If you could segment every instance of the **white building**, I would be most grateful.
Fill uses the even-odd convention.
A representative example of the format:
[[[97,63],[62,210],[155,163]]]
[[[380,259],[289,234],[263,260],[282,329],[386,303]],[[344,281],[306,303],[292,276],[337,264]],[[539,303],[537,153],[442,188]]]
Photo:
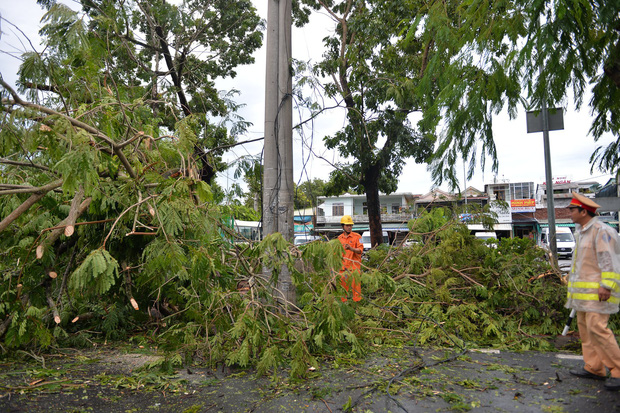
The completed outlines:
[[[554,209],[566,208],[572,199],[572,191],[577,192],[589,198],[594,198],[596,191],[600,188],[600,184],[595,181],[572,181],[565,177],[553,178],[553,191]],[[546,183],[537,185],[536,198],[537,206],[543,208],[547,208],[547,187]]]
[[[357,232],[368,230],[368,213],[367,208],[366,195],[348,194],[349,193],[335,197],[327,197],[321,196],[317,198],[319,203],[316,220],[316,228],[317,232],[326,232],[341,231],[340,219],[345,215],[351,215],[354,222],[354,230]],[[410,193],[395,193],[388,195],[380,194],[381,216],[382,225],[384,230],[402,230],[407,228],[407,223],[413,216],[413,211],[414,201],[420,195],[414,195]]]

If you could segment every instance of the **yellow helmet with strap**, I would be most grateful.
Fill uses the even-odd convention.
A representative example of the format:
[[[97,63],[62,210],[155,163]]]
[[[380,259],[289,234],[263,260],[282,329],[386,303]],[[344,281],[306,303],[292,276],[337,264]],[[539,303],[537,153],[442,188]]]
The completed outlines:
[[[346,225],[352,225],[354,224],[351,216],[350,215],[346,215],[342,217],[340,223]]]

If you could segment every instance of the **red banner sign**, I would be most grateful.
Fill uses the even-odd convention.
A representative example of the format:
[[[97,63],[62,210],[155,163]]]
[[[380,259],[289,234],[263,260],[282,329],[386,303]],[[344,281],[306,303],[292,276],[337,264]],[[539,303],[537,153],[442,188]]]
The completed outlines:
[[[511,200],[511,207],[535,207],[535,199],[513,199],[515,200]]]
[[[511,201],[511,212],[535,212],[536,208],[535,199],[515,199]]]

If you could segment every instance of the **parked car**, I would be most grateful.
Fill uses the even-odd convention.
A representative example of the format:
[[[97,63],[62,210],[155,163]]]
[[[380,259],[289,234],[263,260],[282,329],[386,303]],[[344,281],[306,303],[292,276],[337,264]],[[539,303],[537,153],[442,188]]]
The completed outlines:
[[[489,246],[492,248],[497,248],[497,243],[487,243],[488,240],[497,240],[497,236],[496,232],[492,231],[488,231],[486,232],[477,232],[474,234],[476,238],[481,240],[485,242],[485,245]]]
[[[371,240],[370,231],[366,231],[362,233],[361,241],[363,245],[364,249],[364,251],[367,251],[371,249]],[[389,244],[389,240],[388,233],[385,231],[382,232],[383,238],[383,243],[385,244]]]
[[[475,233],[475,237],[482,240],[493,239],[497,239],[497,235],[494,231],[492,232],[477,232]]]
[[[300,245],[308,243],[314,241],[319,240],[322,238],[320,236],[308,235],[295,235],[294,238],[294,245]]]

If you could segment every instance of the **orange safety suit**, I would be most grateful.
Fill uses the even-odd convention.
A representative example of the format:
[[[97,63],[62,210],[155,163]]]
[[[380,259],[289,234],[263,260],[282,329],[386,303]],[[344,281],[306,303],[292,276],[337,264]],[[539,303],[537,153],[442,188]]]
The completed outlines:
[[[356,253],[350,250],[345,250],[343,257],[343,264],[340,272],[341,278],[340,280],[343,287],[348,293],[349,289],[349,283],[352,293],[353,301],[361,301],[361,287],[358,280],[356,281],[355,277],[360,273],[361,265],[361,253]],[[351,247],[363,251],[363,245],[360,240],[362,235],[352,232],[348,234],[344,232],[337,238],[343,246],[348,244]],[[342,297],[342,301],[347,301],[347,297]]]
[[[566,307],[577,310],[577,320],[579,332],[582,343],[582,350],[586,371],[603,377],[607,375],[605,367],[609,369],[612,377],[620,377],[620,349],[613,333],[607,326],[610,314],[618,312],[620,299],[620,245],[617,232],[594,216],[585,226],[577,225],[576,236],[576,245],[569,277]],[[610,290],[612,296],[606,301],[600,301],[598,294],[599,286]]]

